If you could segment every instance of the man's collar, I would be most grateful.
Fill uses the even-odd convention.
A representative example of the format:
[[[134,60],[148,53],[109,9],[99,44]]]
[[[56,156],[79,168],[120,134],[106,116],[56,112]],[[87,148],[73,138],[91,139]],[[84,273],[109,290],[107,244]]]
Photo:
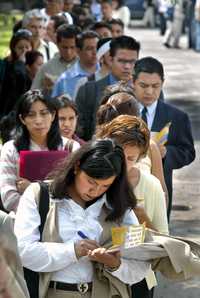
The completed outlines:
[[[152,105],[146,106],[148,114],[150,115],[154,114],[157,107],[158,102],[156,99],[156,101],[151,104]],[[143,109],[144,107],[144,105],[142,105],[139,101],[138,105],[139,103],[140,114]]]

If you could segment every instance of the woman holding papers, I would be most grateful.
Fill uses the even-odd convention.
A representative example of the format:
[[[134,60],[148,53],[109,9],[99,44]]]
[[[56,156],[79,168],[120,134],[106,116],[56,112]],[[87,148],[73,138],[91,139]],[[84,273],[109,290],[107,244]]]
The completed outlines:
[[[126,115],[122,115],[115,118],[111,121],[101,126],[97,131],[96,137],[101,138],[112,138],[123,147],[126,159],[127,170],[129,181],[133,187],[137,200],[138,205],[135,209],[136,214],[141,223],[145,222],[148,227],[163,233],[168,233],[168,225],[167,220],[166,205],[163,191],[159,181],[154,176],[141,171],[134,167],[137,162],[146,155],[149,145],[149,132],[147,127],[143,120],[137,117]]]
[[[22,262],[25,267],[41,273],[40,291],[39,298],[77,298],[82,297],[109,298],[116,297],[126,298],[130,297],[128,285],[139,281],[144,277],[149,267],[147,263],[124,259],[117,253],[106,253],[106,247],[111,247],[111,227],[115,226],[139,224],[133,211],[136,202],[134,195],[130,190],[126,174],[125,158],[122,148],[110,139],[92,141],[85,144],[78,150],[72,154],[52,176],[53,180],[50,185],[50,206],[44,228],[41,243],[39,228],[41,220],[38,210],[37,203],[40,191],[39,183],[32,183],[26,190],[21,198],[16,216],[15,227]]]
[[[129,182],[132,186],[137,199],[137,205],[134,210],[140,222],[141,223],[146,222],[146,226],[164,233],[168,233],[167,212],[165,198],[162,188],[158,179],[149,173],[143,172],[134,167],[134,165],[140,158],[144,157],[147,152],[149,144],[149,131],[146,125],[142,119],[133,116],[125,115],[121,115],[106,124],[100,126],[97,132],[97,138],[105,138],[109,137],[114,139],[119,144],[123,147],[126,159]],[[146,298],[150,298],[153,294],[153,290],[149,290],[156,285],[155,276],[151,270],[146,277],[147,278],[132,287],[133,297],[137,298],[141,297]],[[107,111],[107,121],[109,119]],[[99,111],[99,116],[101,116]]]
[[[16,132],[14,140],[9,141],[3,145],[0,159],[1,163],[0,172],[0,180],[1,198],[5,209],[9,211],[16,211],[19,201],[21,195],[30,183],[30,181],[19,176],[19,154],[21,150],[30,150],[34,151],[49,150],[64,150],[67,143],[68,139],[60,137],[57,114],[53,103],[49,98],[45,98],[39,90],[32,90],[25,93],[22,97],[16,109]],[[77,143],[73,147],[74,150],[81,146]]]

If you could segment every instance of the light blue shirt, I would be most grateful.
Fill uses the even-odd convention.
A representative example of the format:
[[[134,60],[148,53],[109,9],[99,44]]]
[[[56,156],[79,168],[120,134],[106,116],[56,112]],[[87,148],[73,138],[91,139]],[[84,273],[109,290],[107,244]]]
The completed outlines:
[[[89,72],[83,69],[80,64],[80,61],[77,61],[74,65],[67,70],[60,76],[56,82],[51,96],[54,97],[55,97],[59,96],[63,94],[67,94],[71,96],[72,99],[74,99],[75,92],[77,83],[81,78],[90,76],[91,74],[91,72]],[[99,68],[99,64],[95,67],[98,69]]]
[[[113,73],[110,73],[109,76],[108,80],[109,78],[109,85],[112,85],[118,83],[120,80],[116,78],[116,77],[111,74]],[[128,85],[131,84],[131,80],[130,82],[129,80]]]
[[[110,73],[109,76],[109,85],[112,85],[120,81]]]
[[[152,127],[152,126],[156,111],[157,103],[157,99],[154,103],[149,106],[146,106],[147,110],[146,117],[147,115],[147,125],[150,131]],[[140,116],[142,115],[142,111],[144,107],[141,103],[139,103],[140,115]]]

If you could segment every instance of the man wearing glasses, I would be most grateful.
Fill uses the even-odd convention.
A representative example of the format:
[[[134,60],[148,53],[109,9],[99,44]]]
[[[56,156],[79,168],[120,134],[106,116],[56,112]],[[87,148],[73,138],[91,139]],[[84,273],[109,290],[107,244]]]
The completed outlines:
[[[76,102],[79,114],[79,121],[82,132],[81,137],[85,139],[85,140],[89,140],[94,132],[96,119],[96,112],[100,102],[103,92],[107,86],[111,85],[121,80],[127,82],[131,81],[133,69],[136,62],[138,58],[140,47],[140,43],[133,38],[128,36],[120,36],[120,37],[113,39],[110,44],[111,73],[104,78],[96,82],[92,81],[88,82],[79,88],[76,98]]]

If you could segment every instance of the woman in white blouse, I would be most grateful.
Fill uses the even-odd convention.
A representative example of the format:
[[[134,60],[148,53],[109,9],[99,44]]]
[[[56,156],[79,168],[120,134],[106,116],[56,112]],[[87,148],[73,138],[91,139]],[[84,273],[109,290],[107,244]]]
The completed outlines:
[[[16,131],[14,139],[5,143],[2,148],[0,160],[1,164],[0,171],[0,181],[1,199],[5,209],[9,211],[16,211],[19,201],[21,195],[30,183],[27,179],[19,176],[19,154],[21,150],[30,150],[34,151],[49,150],[63,150],[67,147],[68,139],[60,137],[57,113],[53,103],[50,99],[45,97],[39,90],[32,90],[25,93],[22,97],[16,109]],[[73,150],[77,149],[81,146],[75,141],[73,145]]]
[[[125,27],[129,27],[128,26],[130,22],[131,15],[130,11],[128,7],[124,5],[124,1],[122,0],[112,0],[113,15],[112,15],[114,19],[119,19],[123,22]]]
[[[144,277],[149,267],[147,263],[124,259],[117,253],[108,253],[105,247],[111,245],[111,226],[139,224],[132,209],[135,205],[135,198],[129,187],[126,175],[125,158],[122,148],[109,139],[88,142],[70,156],[54,174],[50,189],[51,196],[50,207],[43,233],[43,242],[40,242],[40,235],[39,231],[40,219],[36,201],[39,194],[37,183],[31,184],[24,193],[20,201],[15,223],[15,231],[18,241],[19,250],[23,265],[32,270],[43,273],[43,280],[40,284],[40,298],[46,297],[51,298],[62,297],[72,298],[81,297],[110,298],[114,296],[126,298],[130,297],[129,291],[126,284],[136,283]],[[55,230],[55,225],[58,231],[56,235]]]
[[[161,185],[158,179],[152,175],[144,172],[134,167],[135,163],[146,154],[149,146],[149,140],[150,134],[146,125],[142,119],[131,115],[121,115],[116,117],[111,121],[108,120],[113,118],[115,108],[120,114],[120,107],[116,106],[110,107],[101,107],[97,114],[97,120],[100,119],[108,122],[99,126],[96,137],[101,138],[111,138],[120,144],[123,148],[126,159],[127,171],[129,181],[132,186],[132,190],[136,196],[137,200],[137,205],[134,209],[134,211],[137,216],[140,223],[145,223],[148,228],[154,229],[167,234],[168,232],[167,212],[165,198]],[[146,279],[132,286],[132,297],[136,298],[141,297],[143,298],[152,297],[152,289],[156,284],[155,277],[153,272],[149,272]]]

